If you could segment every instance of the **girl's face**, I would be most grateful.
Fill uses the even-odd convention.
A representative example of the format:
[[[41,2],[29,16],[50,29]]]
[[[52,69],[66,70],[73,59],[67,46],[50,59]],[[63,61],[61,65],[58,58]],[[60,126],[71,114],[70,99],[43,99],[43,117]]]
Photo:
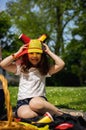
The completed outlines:
[[[36,66],[41,60],[41,58],[42,54],[40,53],[32,52],[34,53],[28,53],[28,58],[30,63],[31,62],[32,65]]]

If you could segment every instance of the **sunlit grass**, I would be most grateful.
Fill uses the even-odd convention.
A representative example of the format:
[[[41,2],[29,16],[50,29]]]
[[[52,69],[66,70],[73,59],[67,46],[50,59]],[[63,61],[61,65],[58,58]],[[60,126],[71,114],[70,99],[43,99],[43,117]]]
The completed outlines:
[[[16,106],[17,99],[18,87],[9,87],[10,95],[11,104],[12,106]]]
[[[50,102],[55,105],[61,108],[66,108],[80,110],[86,111],[86,97],[85,99],[86,91],[86,87],[46,87],[46,90],[47,98],[49,101]],[[10,95],[11,99],[11,103],[13,107],[14,106],[16,105],[17,97],[18,87],[9,87]]]
[[[86,97],[85,99],[86,91],[86,87],[47,87],[47,98],[48,98],[50,102],[59,107],[68,108],[73,109],[82,110],[86,111]]]

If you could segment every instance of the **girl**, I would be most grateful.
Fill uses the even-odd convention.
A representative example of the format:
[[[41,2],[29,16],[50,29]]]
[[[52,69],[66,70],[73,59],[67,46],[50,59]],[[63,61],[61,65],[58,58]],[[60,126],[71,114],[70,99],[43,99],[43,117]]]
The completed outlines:
[[[45,112],[49,112],[51,115],[55,114],[59,115],[64,114],[60,111],[53,105],[47,101],[45,90],[45,81],[46,77],[50,76],[56,73],[61,70],[64,66],[65,64],[63,60],[58,56],[52,52],[46,44],[42,43],[37,39],[33,39],[29,42],[29,46],[28,44],[22,46],[16,53],[11,55],[7,57],[2,61],[1,60],[0,66],[7,71],[15,74],[20,76],[19,87],[18,95],[17,108],[17,113],[18,117],[23,118],[32,118],[42,114],[42,116]],[[17,62],[19,61],[15,58],[25,49],[27,49],[27,53],[22,56],[21,57],[21,62]],[[54,65],[50,66],[47,59],[47,55],[54,60],[55,64]],[[43,51],[43,45],[45,49]],[[12,62],[15,60],[16,60],[16,62]]]

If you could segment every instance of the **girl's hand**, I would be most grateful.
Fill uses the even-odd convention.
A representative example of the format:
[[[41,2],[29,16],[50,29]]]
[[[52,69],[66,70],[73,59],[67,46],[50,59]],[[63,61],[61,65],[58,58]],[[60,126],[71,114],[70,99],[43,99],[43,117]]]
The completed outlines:
[[[27,45],[22,45],[19,50],[15,53],[16,55],[16,56],[23,52],[24,50],[28,49],[28,45],[26,44]]]
[[[27,45],[22,45],[18,51],[17,53],[21,53],[24,49],[27,49]]]

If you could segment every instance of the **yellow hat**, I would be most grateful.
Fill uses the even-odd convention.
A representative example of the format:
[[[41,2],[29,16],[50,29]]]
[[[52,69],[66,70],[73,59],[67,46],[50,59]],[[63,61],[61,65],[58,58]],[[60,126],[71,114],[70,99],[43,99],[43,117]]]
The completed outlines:
[[[43,53],[42,47],[42,43],[37,39],[34,39],[30,41],[29,44],[28,49],[28,53],[32,53],[35,52],[39,53]]]

